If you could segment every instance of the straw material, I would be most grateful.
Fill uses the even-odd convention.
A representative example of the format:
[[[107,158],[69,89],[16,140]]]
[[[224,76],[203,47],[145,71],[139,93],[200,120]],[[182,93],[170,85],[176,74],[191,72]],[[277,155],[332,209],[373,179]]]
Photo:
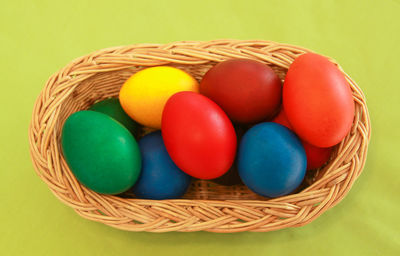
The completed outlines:
[[[104,49],[75,60],[50,77],[35,104],[29,131],[30,150],[33,164],[37,173],[59,200],[71,207],[81,216],[122,230],[158,232],[177,231],[189,232],[194,231],[229,232],[252,231],[263,232],[290,227],[302,226],[310,222],[342,200],[362,171],[366,160],[368,143],[370,138],[370,121],[364,95],[360,89],[350,77],[342,71],[351,86],[355,103],[355,117],[351,131],[343,141],[335,147],[332,157],[328,164],[320,170],[308,173],[302,188],[295,194],[273,199],[257,196],[243,185],[231,186],[218,185],[210,181],[195,180],[182,200],[146,200],[98,194],[82,186],[71,173],[62,155],[60,144],[60,135],[63,124],[67,117],[76,111],[86,109],[95,102],[110,97],[116,97],[124,81],[134,73],[146,67],[160,65],[170,65],[182,69],[191,74],[199,81],[207,70],[218,62],[233,58],[247,58],[260,61],[272,67],[283,81],[287,68],[298,55],[311,51],[300,47],[267,41],[217,40],[206,42],[198,42],[184,41],[161,45],[157,44],[140,44]]]

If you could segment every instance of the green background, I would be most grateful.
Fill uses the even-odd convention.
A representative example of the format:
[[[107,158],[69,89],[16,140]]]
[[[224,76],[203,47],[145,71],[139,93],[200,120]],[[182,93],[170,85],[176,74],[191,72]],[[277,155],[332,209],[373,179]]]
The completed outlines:
[[[0,101],[1,105],[0,128],[0,203],[0,255],[254,255],[400,255],[399,190],[400,176],[399,147],[400,103],[399,55],[400,35],[400,1],[265,1],[220,1],[216,0],[198,1],[154,1],[92,1],[17,0],[2,2],[0,9]],[[27,133],[33,104],[48,77],[73,59],[101,48],[136,43],[164,43],[180,40],[209,40],[222,38],[271,40],[304,46],[336,59],[366,94],[373,129],[367,162],[364,171],[346,198],[338,205],[307,226],[266,233],[215,234],[206,232],[153,234],[124,232],[79,217],[74,211],[57,200],[42,181],[35,174],[30,160]]]

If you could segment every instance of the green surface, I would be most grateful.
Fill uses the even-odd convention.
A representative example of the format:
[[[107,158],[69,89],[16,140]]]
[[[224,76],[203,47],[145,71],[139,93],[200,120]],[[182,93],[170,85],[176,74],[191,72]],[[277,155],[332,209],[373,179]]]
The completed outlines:
[[[96,192],[106,194],[119,194],[124,192],[133,186],[136,182],[140,174],[141,166],[141,154],[137,142],[129,131],[119,122],[107,115],[99,112],[83,110],[76,112],[69,116],[63,125],[61,139],[62,151],[66,161],[77,180],[89,188]]]
[[[118,98],[109,98],[96,103],[89,108],[89,110],[96,111],[107,115],[114,119],[120,123],[130,131],[132,135],[136,138],[138,138],[138,134],[140,133],[140,125],[137,123],[126,114],[120,104]]]
[[[400,52],[400,2],[387,0],[379,1],[216,1],[166,1],[57,1],[43,0],[21,1],[3,1],[0,10],[0,82],[1,89],[0,150],[1,211],[0,255],[189,255],[315,255],[400,255],[399,195],[400,169],[399,155],[400,95],[399,63]],[[49,76],[74,58],[102,48],[133,43],[163,43],[179,40],[207,40],[219,38],[252,39],[265,39],[300,45],[335,58],[365,92],[371,116],[373,132],[367,161],[364,171],[344,200],[338,205],[307,226],[266,233],[213,234],[204,232],[155,234],[123,232],[82,218],[55,198],[44,183],[35,174],[29,157],[27,132],[34,101]]]

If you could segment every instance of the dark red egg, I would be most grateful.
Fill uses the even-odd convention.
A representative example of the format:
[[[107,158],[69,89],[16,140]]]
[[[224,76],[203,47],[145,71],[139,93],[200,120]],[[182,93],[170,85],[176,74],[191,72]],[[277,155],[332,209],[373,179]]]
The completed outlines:
[[[282,88],[280,79],[269,66],[257,61],[248,59],[233,59],[219,63],[209,70],[204,76],[200,84],[200,93],[211,99],[219,105],[226,113],[232,121],[239,123],[256,123],[274,115],[279,107],[281,102]]]

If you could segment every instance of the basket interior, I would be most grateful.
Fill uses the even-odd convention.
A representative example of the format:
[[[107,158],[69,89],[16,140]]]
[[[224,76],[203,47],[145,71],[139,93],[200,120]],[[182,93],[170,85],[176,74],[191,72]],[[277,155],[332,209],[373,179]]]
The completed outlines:
[[[77,111],[87,109],[96,102],[111,97],[118,97],[119,90],[125,81],[133,74],[144,68],[143,66],[135,66],[130,68],[116,71],[98,73],[87,79],[79,83],[61,104],[58,119],[55,124],[56,138],[60,138],[62,126],[68,116]],[[201,180],[194,179],[183,198],[188,199],[233,200],[237,199],[246,200],[267,200],[269,199],[255,194],[244,185],[225,186],[217,184],[211,181]],[[192,75],[199,82],[206,71],[216,64],[215,62],[210,62],[206,64],[196,65],[169,65],[176,67],[185,71]],[[305,179],[298,189],[292,193],[297,193],[304,189],[317,180],[322,175],[318,175],[324,171],[324,168],[307,172]],[[282,81],[283,80],[287,70],[278,66],[270,65],[272,69],[276,72]],[[123,197],[134,198],[134,195],[125,193],[121,195]],[[331,160],[337,153],[336,147],[332,152]],[[59,152],[63,151],[59,147]]]

